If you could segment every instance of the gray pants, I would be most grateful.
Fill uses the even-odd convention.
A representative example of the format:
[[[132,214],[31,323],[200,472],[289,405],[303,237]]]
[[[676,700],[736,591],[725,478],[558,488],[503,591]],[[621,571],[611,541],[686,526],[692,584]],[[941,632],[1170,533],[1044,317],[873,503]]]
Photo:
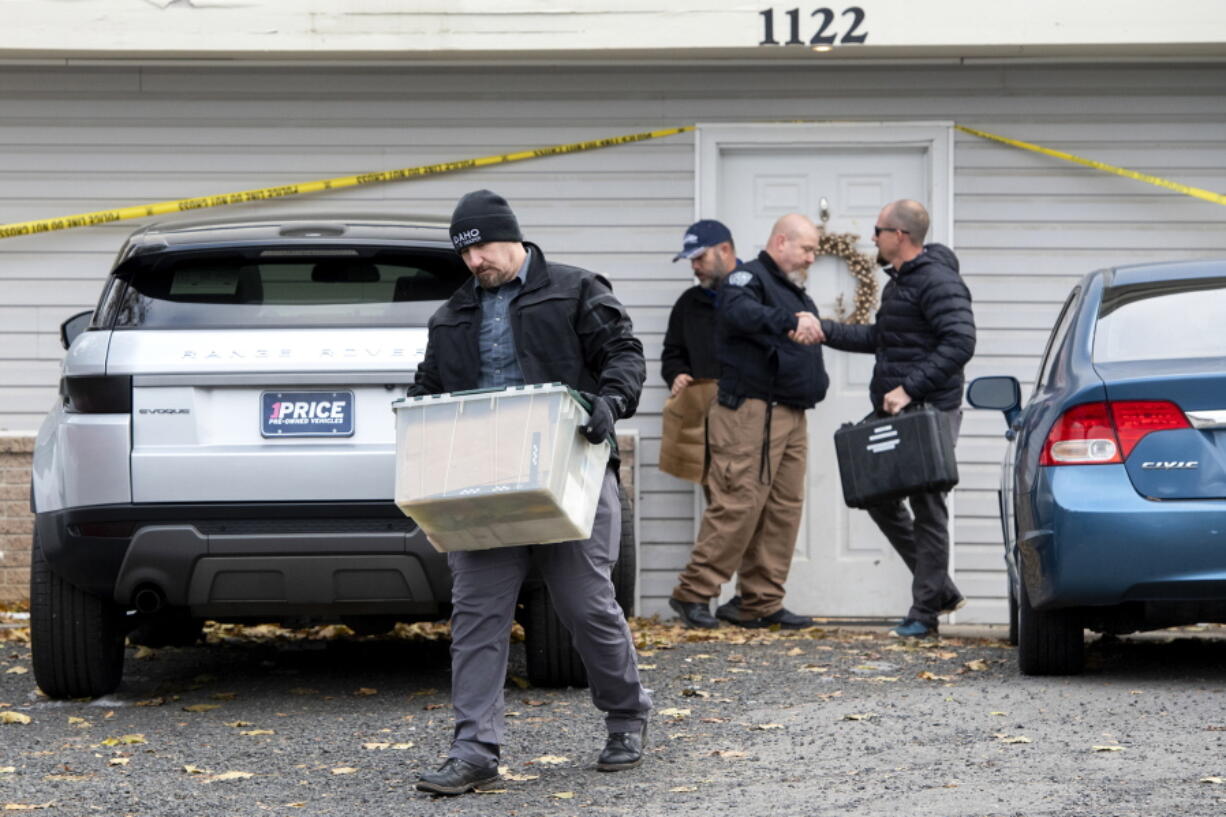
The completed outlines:
[[[962,596],[948,574],[949,557],[948,512],[944,494],[939,492],[923,492],[907,496],[911,513],[900,499],[868,507],[867,511],[912,573],[912,605],[907,616],[932,628],[938,623],[939,612]],[[961,410],[943,411],[956,443],[960,428]]]
[[[590,539],[553,544],[448,553],[448,562],[453,576],[452,655],[452,700],[456,726],[450,755],[485,767],[497,761],[505,730],[504,694],[510,632],[519,590],[534,564],[546,583],[555,608],[585,666],[594,705],[605,713],[608,732],[637,731],[647,719],[652,701],[640,683],[632,637],[615,595],[610,575],[620,547],[620,507],[616,477],[611,470],[606,474]]]

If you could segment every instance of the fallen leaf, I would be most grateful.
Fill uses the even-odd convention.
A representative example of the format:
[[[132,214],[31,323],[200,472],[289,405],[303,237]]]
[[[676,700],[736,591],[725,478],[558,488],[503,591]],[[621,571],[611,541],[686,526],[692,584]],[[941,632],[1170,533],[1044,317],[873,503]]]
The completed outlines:
[[[552,794],[551,796],[558,799],[571,799],[575,796],[573,792],[566,791],[568,792],[557,792]]]
[[[756,724],[750,727],[753,730],[764,731],[784,728],[783,724],[773,723],[767,723],[763,724]]]
[[[939,651],[934,653],[935,657],[942,660],[948,660],[953,659],[958,657],[958,654],[956,652],[948,651]]]
[[[8,766],[4,767],[0,767],[0,774],[12,774],[16,772],[16,767]]]
[[[804,650],[798,647],[795,647],[785,653],[790,656],[796,656],[804,654]]]
[[[183,771],[189,774],[196,775],[201,775],[212,774],[207,770],[190,764],[183,766]]]
[[[237,698],[237,692],[220,692],[218,693],[214,693],[209,697],[215,700],[229,701]]]
[[[967,670],[974,671],[985,671],[989,668],[985,660],[981,659],[975,659],[965,663],[964,666]]]
[[[107,761],[109,766],[126,766],[130,763],[130,758],[122,757],[116,758],[111,758]]]
[[[269,729],[256,729],[252,730],[244,730],[240,731],[240,734],[246,736],[274,735],[276,731]]]
[[[639,670],[653,670],[657,669],[657,665],[653,664],[639,664],[638,667]]]
[[[143,734],[129,734],[114,738],[107,738],[100,742],[105,746],[132,745],[143,744],[147,742]]]
[[[547,705],[549,703],[547,701],[534,699],[523,699],[523,704],[533,707],[538,707]]]
[[[949,682],[953,680],[953,676],[945,675],[938,675],[928,671],[923,671],[917,674],[917,678],[923,680]]]
[[[1028,736],[1009,736],[1001,734],[997,736],[1000,742],[1006,744],[1028,744],[1033,742]]]
[[[144,645],[139,645],[136,650],[133,657],[138,660],[147,660],[157,656],[157,650]]]
[[[220,708],[221,704],[195,704],[182,707],[183,711],[198,713],[214,710]]]
[[[163,697],[156,697],[150,699],[142,700],[135,703],[135,706],[142,707],[155,707],[164,705],[167,700]]]
[[[356,696],[372,696],[378,694],[378,689],[362,687],[356,690],[352,693]]]
[[[21,811],[47,809],[53,805],[53,802],[49,801],[50,802],[38,804],[6,803],[3,808],[7,811]]]
[[[829,671],[829,667],[825,667],[812,664],[806,664],[799,669],[803,671],[819,673],[824,673]]]
[[[357,773],[358,769],[354,767],[337,767],[330,770],[333,775],[345,775]]]
[[[508,675],[509,679],[520,689],[528,689],[531,685],[529,681],[522,677],[514,675]]]
[[[1002,711],[993,711],[989,713],[992,716],[1007,716],[1007,713]]]
[[[671,717],[677,719],[683,719],[691,714],[691,709],[666,708],[657,711],[658,716]]]
[[[710,693],[705,691],[692,688],[684,688],[681,693],[683,697],[694,698],[701,698],[705,699],[710,697]]]
[[[22,713],[7,711],[0,711],[0,724],[18,724],[25,725],[31,723],[31,717]]]
[[[249,722],[238,720],[239,721],[225,722],[224,725],[226,726],[235,728],[248,727],[252,726],[253,724]]]
[[[92,778],[93,774],[49,774],[44,776],[44,780],[54,781],[75,782],[86,780]]]
[[[746,752],[735,750],[716,750],[711,753],[712,756],[719,757],[723,759],[737,759],[746,758],[749,756]]]
[[[531,763],[549,765],[556,765],[569,762],[569,758],[565,756],[545,755],[529,761]]]
[[[522,775],[518,775],[511,772],[507,766],[499,766],[499,774],[506,780],[518,782],[524,782],[532,780],[539,779],[539,775],[532,775],[528,774]]]
[[[7,675],[8,674],[26,674],[29,670],[24,666],[18,665],[12,667],[5,671]]]
[[[289,808],[303,808],[308,804],[305,802],[296,802],[284,804],[284,807]]]
[[[90,727],[90,722],[83,718],[74,716],[68,716],[68,723],[71,725],[77,726],[81,728]]]
[[[423,710],[430,711],[441,709],[447,707],[447,703],[433,703],[427,705],[423,707]]]
[[[1092,752],[1118,752],[1123,751],[1125,747],[1114,745],[1096,745],[1091,747]]]
[[[414,743],[410,741],[411,742],[407,742],[395,743],[390,747],[394,750],[406,750],[414,747]]]
[[[391,743],[375,742],[361,744],[363,748],[369,750],[385,750],[391,747]]]
[[[671,792],[692,792],[697,791],[697,786],[676,786],[668,790]]]
[[[508,793],[509,789],[499,789],[475,788],[472,791],[477,794],[484,795],[495,795]]]
[[[1199,783],[1217,784],[1221,784],[1226,781],[1223,777],[1210,776],[1199,779]]]
[[[700,719],[702,723],[722,723],[727,722],[727,718],[715,717],[708,717]]]
[[[209,782],[218,781],[224,781],[244,779],[254,777],[254,774],[246,771],[228,771],[213,776]]]
[[[846,714],[843,717],[844,720],[855,721],[867,721],[877,717],[876,713],[870,713]]]

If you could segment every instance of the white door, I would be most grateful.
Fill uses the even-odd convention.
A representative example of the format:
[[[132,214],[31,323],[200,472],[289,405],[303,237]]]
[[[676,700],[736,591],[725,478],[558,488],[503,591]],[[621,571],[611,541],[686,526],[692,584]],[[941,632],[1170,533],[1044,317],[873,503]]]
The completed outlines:
[[[732,230],[740,258],[750,260],[762,248],[777,217],[801,211],[820,223],[820,201],[828,200],[827,232],[858,234],[858,249],[875,257],[871,236],[876,217],[883,204],[901,198],[919,199],[934,214],[934,240],[947,241],[948,225],[935,223],[937,217],[943,217],[944,185],[933,185],[933,158],[930,144],[743,144],[721,146],[712,179],[716,206],[700,215],[722,219]],[[809,448],[805,512],[787,588],[787,606],[795,612],[823,616],[852,617],[902,617],[910,605],[910,574],[865,512],[848,509],[843,502],[832,437],[839,424],[861,418],[871,410],[868,391],[873,356],[825,350],[824,356],[831,383],[826,399],[808,414]],[[821,256],[811,269],[807,288],[823,317],[835,317],[839,297],[848,313],[856,283],[842,259]],[[879,291],[886,281],[885,273],[877,272]]]

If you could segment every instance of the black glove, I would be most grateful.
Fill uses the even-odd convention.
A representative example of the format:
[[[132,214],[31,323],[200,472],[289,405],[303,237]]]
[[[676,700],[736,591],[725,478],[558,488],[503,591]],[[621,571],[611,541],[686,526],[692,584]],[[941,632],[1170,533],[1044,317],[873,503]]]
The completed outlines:
[[[620,398],[613,396],[603,396],[582,392],[582,396],[590,403],[591,407],[588,423],[580,429],[588,441],[593,444],[599,444],[612,436],[615,422],[620,414]]]

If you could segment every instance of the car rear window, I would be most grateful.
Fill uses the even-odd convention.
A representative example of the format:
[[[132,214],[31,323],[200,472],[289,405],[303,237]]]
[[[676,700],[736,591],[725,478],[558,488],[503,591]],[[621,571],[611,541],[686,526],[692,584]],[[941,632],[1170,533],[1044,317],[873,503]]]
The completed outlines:
[[[449,250],[415,250],[370,248],[321,250],[263,248],[221,252],[158,254],[129,260],[114,274],[127,284],[121,297],[112,299],[111,314],[101,317],[116,328],[198,328],[423,325],[433,311],[471,276],[459,258]]]
[[[1226,314],[1226,276],[1153,282],[1106,288],[1097,320],[1093,359],[1099,363],[1162,359],[1226,357],[1226,336],[1222,331],[1222,316]]]

